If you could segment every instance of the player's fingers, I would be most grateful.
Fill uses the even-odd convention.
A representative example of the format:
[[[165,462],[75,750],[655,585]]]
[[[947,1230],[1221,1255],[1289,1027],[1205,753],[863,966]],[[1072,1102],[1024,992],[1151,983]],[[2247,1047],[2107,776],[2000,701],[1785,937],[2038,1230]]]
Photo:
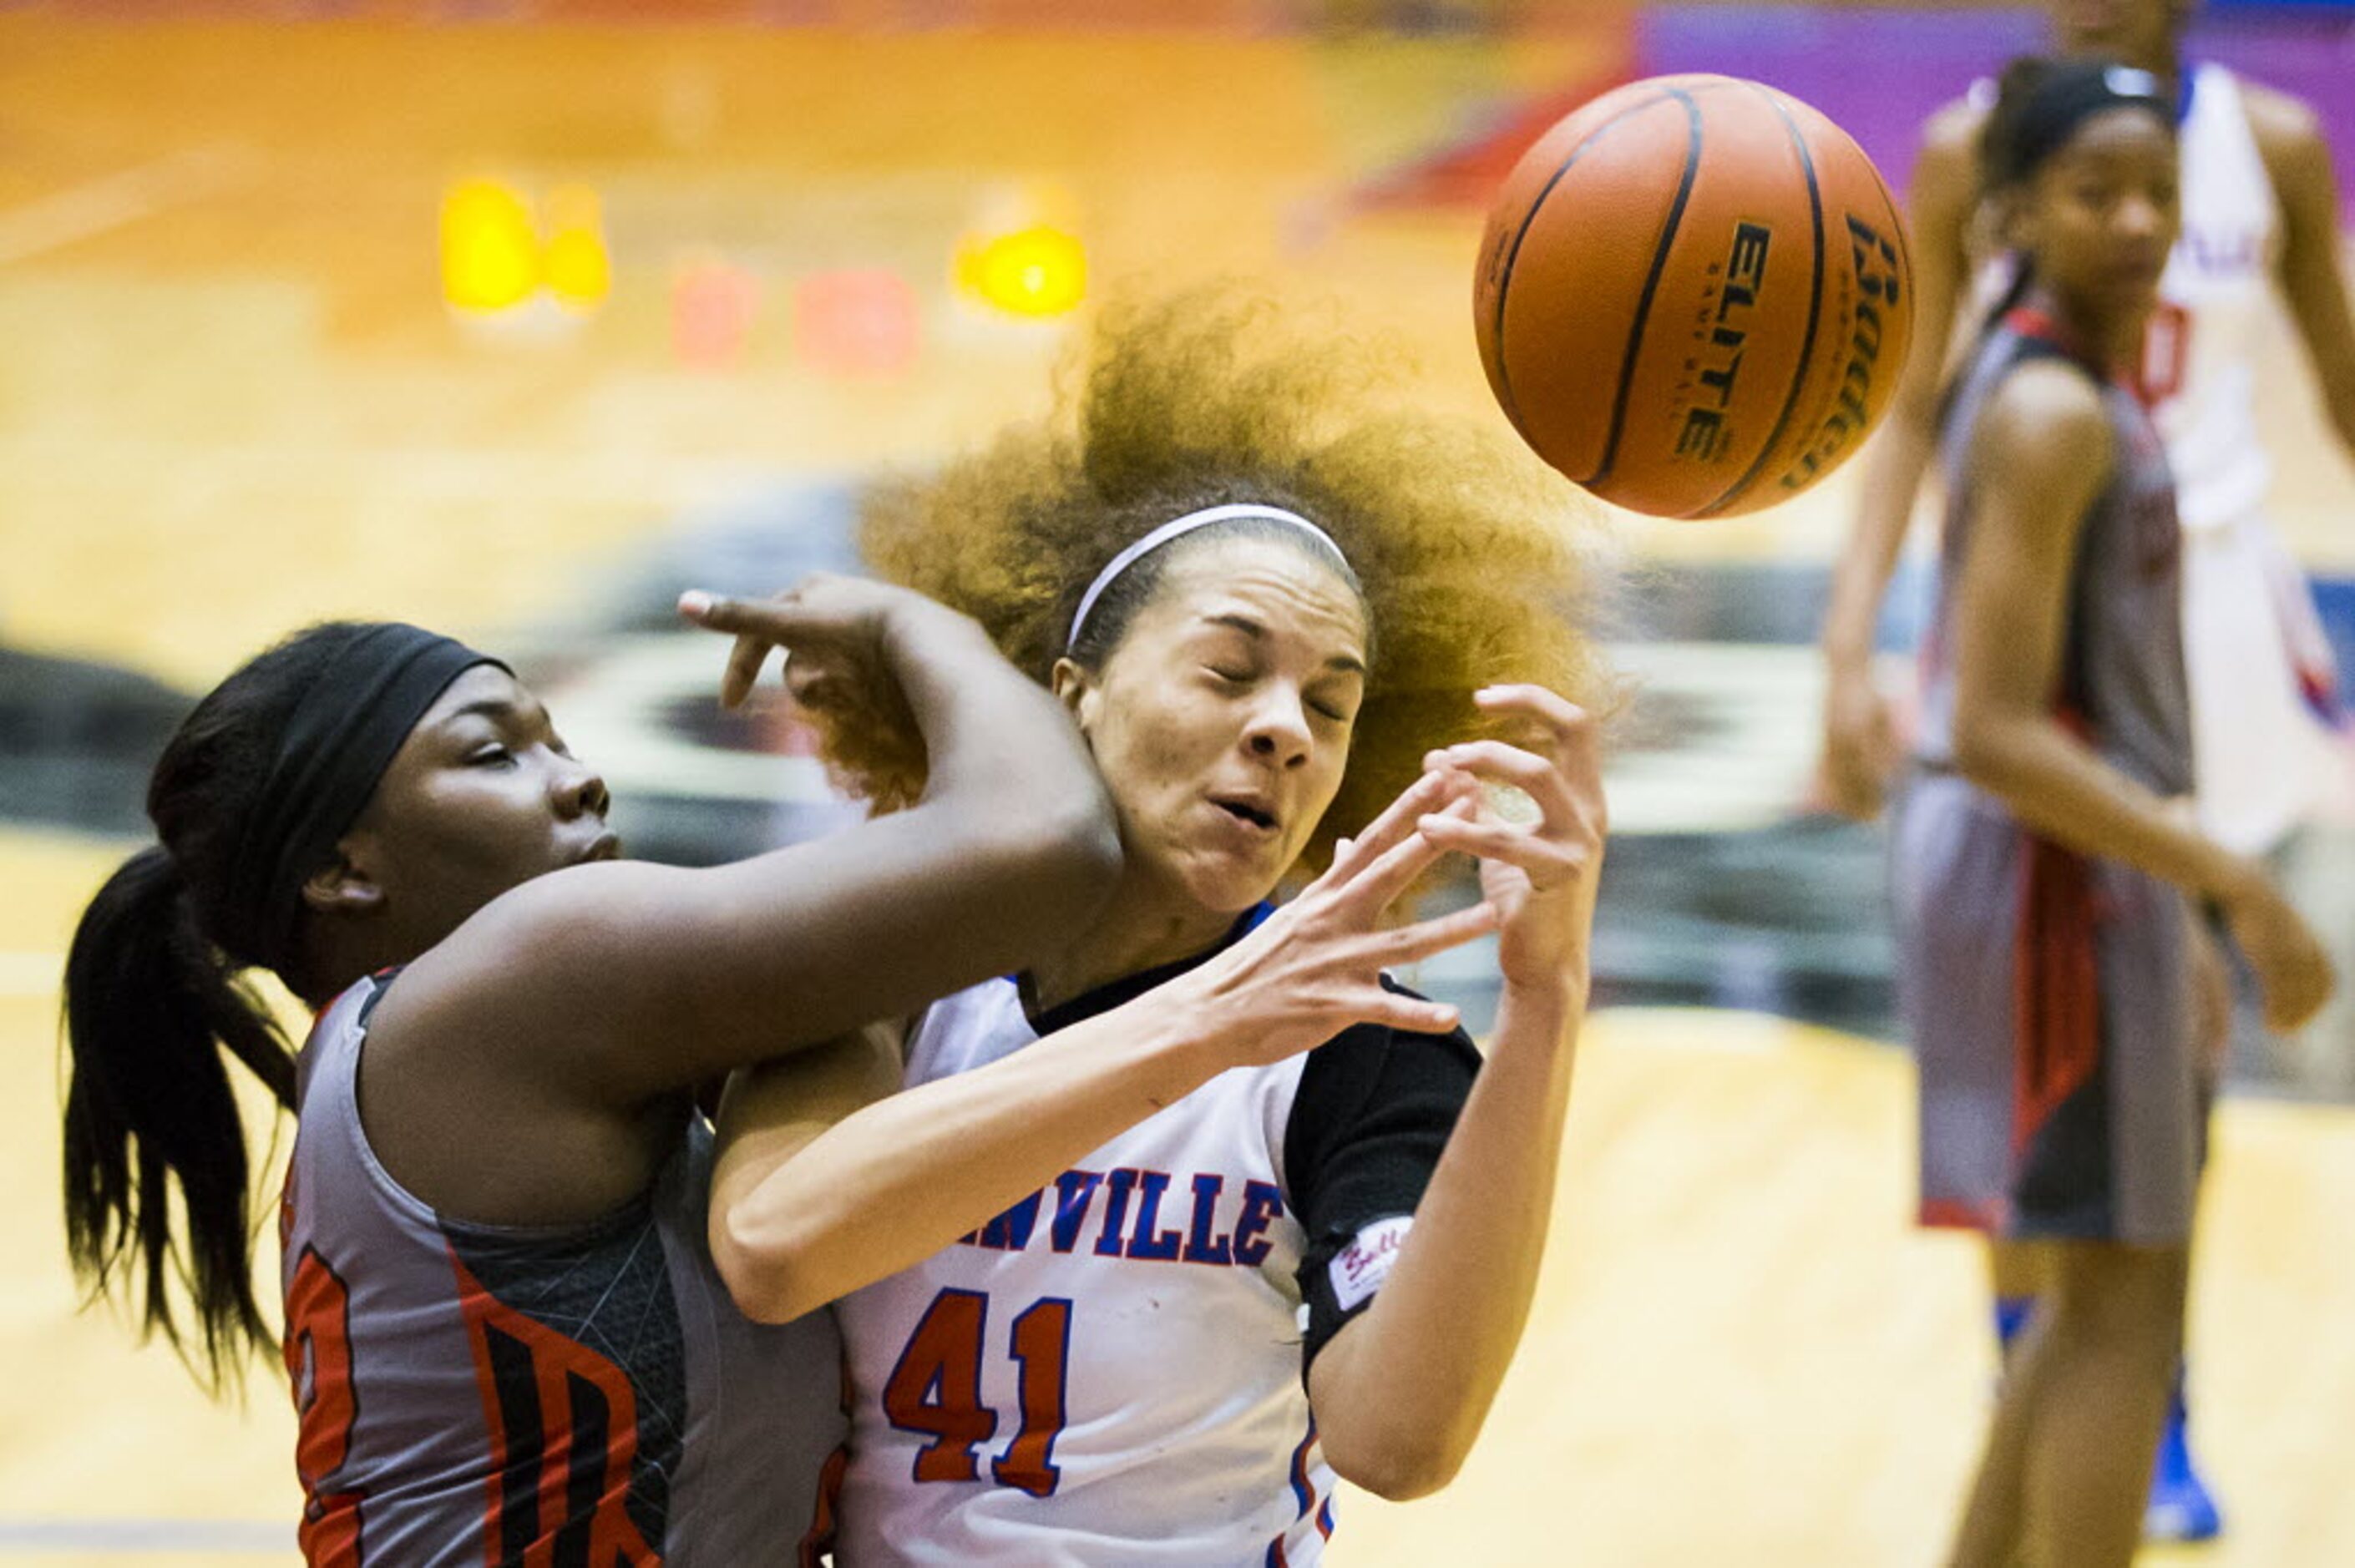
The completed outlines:
[[[751,691],[770,652],[778,645],[777,639],[763,629],[744,609],[745,601],[693,590],[681,594],[677,607],[681,615],[700,627],[722,633],[737,633],[722,675],[720,699],[724,706],[734,707]]]
[[[1460,1023],[1460,1012],[1454,1005],[1397,993],[1376,987],[1348,998],[1346,1013],[1358,1022],[1383,1026],[1406,1033],[1444,1033],[1453,1031]]]
[[[734,707],[742,703],[757,685],[760,675],[770,654],[780,646],[768,639],[747,634],[739,636],[732,645],[723,674],[721,699],[724,706]]]
[[[1566,751],[1593,746],[1596,727],[1589,712],[1549,688],[1532,683],[1502,683],[1480,689],[1473,694],[1475,703],[1485,714],[1523,715],[1543,727],[1557,747]]]
[[[2301,1027],[2318,1011],[2325,997],[2320,994],[2301,991],[2293,994],[2286,993],[2268,998],[2264,1011],[2267,1028],[2279,1034],[2292,1033]]]
[[[746,599],[691,590],[680,594],[677,606],[681,615],[702,628],[721,633],[759,635],[776,640],[792,620],[786,600]]]
[[[789,694],[798,706],[812,711],[842,706],[850,683],[837,671],[801,656],[788,660],[784,672],[784,682]]]
[[[1375,945],[1376,960],[1384,966],[1411,963],[1454,948],[1497,929],[1502,912],[1493,902],[1484,901],[1461,909],[1381,933]]]
[[[698,626],[718,632],[761,637],[773,643],[822,642],[837,641],[854,632],[870,618],[872,606],[860,597],[820,577],[812,577],[771,598],[743,598],[691,590],[679,596],[679,612]]]
[[[1529,748],[1541,752],[1558,767],[1569,794],[1579,802],[1581,814],[1599,832],[1607,830],[1608,802],[1604,785],[1600,720],[1590,711],[1546,687],[1526,684],[1491,688],[1475,695],[1485,710],[1521,712],[1535,725],[1542,725],[1553,744],[1548,747]]]
[[[1845,775],[1835,799],[1835,807],[1843,815],[1858,821],[1870,821],[1880,813],[1883,803],[1878,779],[1868,773]]]
[[[2330,986],[2329,967],[2318,953],[2300,948],[2265,967],[2260,977],[2261,1000],[2268,1026],[2277,1033],[2288,1033],[2303,1024],[2327,1001]]]
[[[1833,812],[1845,817],[1856,816],[1856,790],[1850,769],[1838,744],[1828,737],[1817,764],[1817,785],[1822,800]]]
[[[1561,873],[1576,870],[1587,854],[1583,847],[1533,832],[1526,826],[1491,820],[1470,821],[1450,816],[1431,816],[1422,821],[1422,834],[1444,849],[1511,864],[1531,872],[1543,886],[1559,880]]]
[[[1444,770],[1453,773],[1457,786],[1452,799],[1437,811],[1427,814],[1473,821],[1480,817],[1487,795],[1477,780],[1470,774],[1452,768]]]
[[[2305,987],[2301,999],[2299,1025],[2308,1022],[2328,1001],[2336,986],[2334,968],[2317,944],[2309,948],[2309,960],[2304,969]]]
[[[1569,831],[1582,814],[1561,768],[1554,762],[1504,742],[1484,740],[1460,743],[1426,757],[1426,766],[1452,767],[1483,779],[1511,785],[1525,793],[1537,807],[1548,832],[1559,834]]]
[[[1340,841],[1327,876],[1337,883],[1348,881],[1413,833],[1416,820],[1444,804],[1452,787],[1444,770],[1425,773],[1404,790],[1353,839]]]
[[[1352,923],[1370,923],[1445,852],[1423,835],[1411,832],[1400,842],[1332,886],[1335,912]]]

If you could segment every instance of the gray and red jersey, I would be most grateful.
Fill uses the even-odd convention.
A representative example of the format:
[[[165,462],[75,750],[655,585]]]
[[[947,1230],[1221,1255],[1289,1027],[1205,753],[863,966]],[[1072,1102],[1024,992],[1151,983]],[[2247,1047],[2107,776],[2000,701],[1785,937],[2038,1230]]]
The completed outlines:
[[[1936,605],[1921,656],[1923,713],[1915,752],[1933,769],[1951,768],[1954,689],[1952,598],[1977,519],[1971,447],[1984,406],[2016,367],[2040,358],[2079,366],[2100,391],[2114,435],[2114,473],[2083,521],[2070,588],[2063,653],[2053,695],[2054,709],[2120,770],[2163,796],[2188,795],[2193,781],[2179,612],[2180,541],[2171,471],[2156,427],[2135,390],[2083,366],[2041,313],[2019,308],[1994,327],[1958,378],[1944,419],[1940,460],[1950,505],[1941,538]]]
[[[1944,452],[1949,497],[1934,623],[1923,649],[1923,711],[1915,775],[1898,812],[1891,838],[1901,1006],[1918,1054],[1922,1102],[1922,1216],[1925,1223],[1968,1225],[2001,1234],[2169,1245],[2186,1236],[2199,1162],[2205,1093],[2192,1037],[2187,911],[2172,886],[2118,863],[2082,854],[2029,832],[2001,800],[1955,771],[1952,749],[1955,696],[1954,591],[1978,514],[1973,439],[1987,400],[2020,364],[2041,359],[2075,364],[2101,391],[2115,438],[2113,475],[2083,517],[2067,588],[2062,652],[2050,699],[2054,716],[2118,771],[2164,797],[2189,795],[2193,777],[2178,604],[2180,543],[2169,472],[2158,437],[2137,395],[2075,355],[2045,317],[2018,310],[1987,334],[1964,373],[1945,414]]]
[[[455,1564],[712,1565],[785,1562],[814,1528],[821,1470],[843,1433],[838,1340],[826,1313],[780,1328],[757,1325],[739,1314],[710,1262],[705,1238],[712,1137],[699,1117],[683,1108],[680,1144],[648,1192],[600,1221],[560,1228],[485,1226],[445,1217],[402,1188],[378,1162],[360,1121],[356,1084],[369,1017],[391,977],[375,977],[346,991],[321,1015],[299,1059],[296,1136],[281,1213],[287,1359],[300,1418],[296,1462],[306,1497],[300,1542],[309,1563],[435,1568]]]
[[[2177,129],[2180,172],[2180,228],[2143,335],[2137,375],[2176,481],[2178,514],[2186,535],[2181,607],[2201,825],[2239,853],[2264,853],[2348,797],[2346,758],[2333,732],[2348,726],[2334,652],[2303,573],[2263,513],[2274,472],[2258,417],[2258,387],[2267,364],[2283,241],[2280,199],[2249,117],[2246,88],[2231,71],[2211,63],[2190,67],[2181,80]],[[1986,255],[1973,283],[1977,315],[2006,293],[2018,279],[2018,256]],[[1974,225],[1972,248],[1984,252],[1998,228],[1991,204]],[[1994,104],[1995,83],[1975,83],[1970,98],[1983,109]]]

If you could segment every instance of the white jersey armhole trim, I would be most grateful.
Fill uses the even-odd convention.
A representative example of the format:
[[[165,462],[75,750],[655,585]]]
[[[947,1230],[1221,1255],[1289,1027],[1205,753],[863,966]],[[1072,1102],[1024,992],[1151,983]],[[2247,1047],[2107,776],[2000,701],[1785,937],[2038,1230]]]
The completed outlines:
[[[369,1031],[355,1019],[341,1026],[352,1033],[348,1072],[341,1077],[336,1112],[347,1110],[353,1144],[368,1181],[388,1202],[437,1234],[452,1232],[489,1238],[528,1240],[560,1240],[569,1236],[592,1234],[612,1224],[617,1216],[651,1197],[653,1185],[607,1213],[589,1220],[549,1225],[503,1224],[443,1214],[397,1180],[380,1161],[367,1128],[361,1101],[361,1070]],[[357,1004],[365,1012],[389,984],[376,981],[378,990]]]

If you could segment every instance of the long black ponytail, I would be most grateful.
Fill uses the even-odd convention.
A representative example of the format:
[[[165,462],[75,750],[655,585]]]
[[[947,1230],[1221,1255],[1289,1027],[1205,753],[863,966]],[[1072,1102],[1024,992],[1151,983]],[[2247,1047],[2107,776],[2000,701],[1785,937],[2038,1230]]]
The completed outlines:
[[[67,959],[63,1012],[70,1065],[63,1138],[64,1206],[69,1255],[78,1277],[94,1296],[119,1287],[135,1295],[144,1332],[163,1334],[216,1392],[241,1372],[248,1354],[268,1352],[273,1338],[253,1292],[252,1166],[228,1063],[233,1057],[286,1109],[294,1104],[294,1059],[282,1029],[240,971],[259,963],[300,988],[290,954],[264,952],[261,911],[232,906],[230,874],[278,744],[302,695],[363,625],[333,622],[298,633],[249,662],[198,704],[162,753],[146,801],[161,842],[137,852],[103,884],[80,919]],[[173,1287],[176,1279],[194,1311],[185,1326]]]
[[[244,1129],[220,1048],[225,1047],[266,1084],[282,1107],[293,1105],[293,1059],[273,1019],[218,958],[195,926],[181,874],[160,845],[132,856],[99,891],[76,930],[66,969],[66,1015],[72,1069],[63,1124],[68,1246],[77,1273],[95,1292],[107,1289],[119,1273],[138,1276],[142,1323],[178,1346],[218,1384],[248,1349],[266,1346],[271,1333],[253,1296],[249,1159]],[[176,1277],[183,1280],[196,1308],[196,1344],[184,1342],[167,1285]],[[176,1238],[171,1190],[176,1181],[184,1221]]]

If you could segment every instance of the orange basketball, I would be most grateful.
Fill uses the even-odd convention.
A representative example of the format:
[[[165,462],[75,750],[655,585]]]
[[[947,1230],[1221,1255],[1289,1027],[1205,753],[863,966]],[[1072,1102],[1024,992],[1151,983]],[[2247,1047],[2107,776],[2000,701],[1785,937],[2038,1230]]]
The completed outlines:
[[[1708,74],[1637,80],[1590,101],[1545,133],[1509,175],[1488,221],[1475,286],[1477,340],[1493,391],[1523,437],[1543,460],[1605,500],[1656,516],[1699,518],[1753,512],[1806,490],[1854,453],[1886,408],[1905,361],[1912,328],[1912,279],[1902,222],[1877,169],[1847,133],[1808,105],[1757,82]]]

